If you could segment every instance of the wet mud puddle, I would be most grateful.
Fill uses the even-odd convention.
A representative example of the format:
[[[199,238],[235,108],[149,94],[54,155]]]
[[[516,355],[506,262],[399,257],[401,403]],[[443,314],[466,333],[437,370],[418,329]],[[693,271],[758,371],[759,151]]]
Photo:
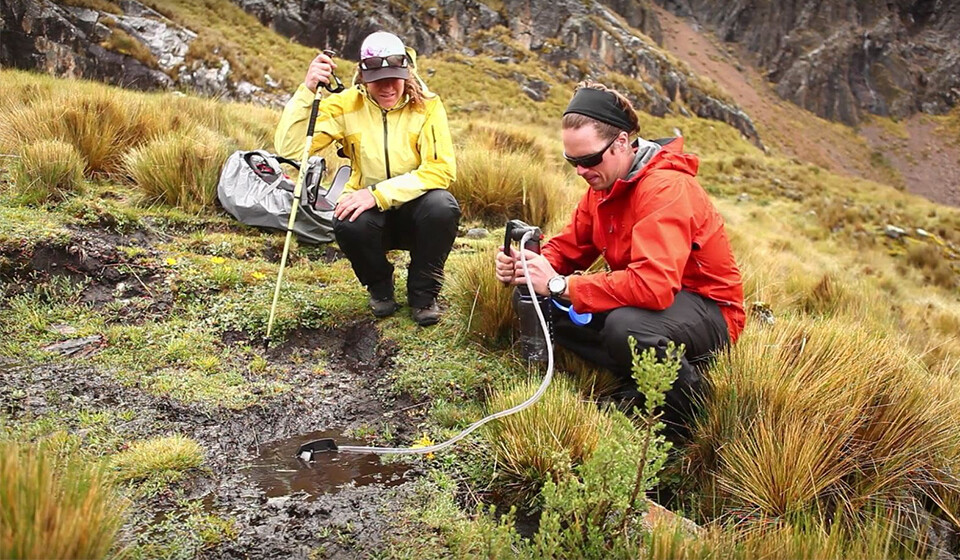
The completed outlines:
[[[301,491],[314,498],[320,495],[334,493],[346,485],[362,486],[375,485],[382,487],[396,486],[410,479],[407,475],[413,469],[412,465],[400,461],[383,462],[380,455],[338,452],[334,451],[314,454],[314,460],[306,462],[295,456],[300,445],[317,439],[332,438],[340,445],[367,445],[363,441],[352,440],[332,431],[323,431],[310,433],[268,443],[260,446],[260,455],[243,469],[247,477],[264,492],[267,498],[287,496]]]

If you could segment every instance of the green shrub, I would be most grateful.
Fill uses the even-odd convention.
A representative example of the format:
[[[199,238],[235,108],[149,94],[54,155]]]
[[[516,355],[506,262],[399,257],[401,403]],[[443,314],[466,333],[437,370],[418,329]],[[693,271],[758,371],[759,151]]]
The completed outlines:
[[[59,201],[74,193],[81,192],[83,185],[84,160],[72,145],[59,140],[43,140],[24,146],[13,169],[14,180],[17,186],[17,197],[20,202],[27,204],[40,204],[52,201]]]
[[[0,446],[0,558],[47,558],[51,559],[72,558],[105,558],[113,546],[116,534],[123,522],[127,505],[115,491],[99,465],[76,458],[68,461],[58,467],[53,462],[54,453],[46,454],[44,447],[23,446],[12,442],[2,442]]]
[[[192,130],[160,136],[138,148],[132,150],[123,158],[126,171],[150,202],[157,202],[178,207],[186,211],[198,213],[205,209],[210,209],[216,197],[216,189],[221,167],[231,150],[227,142],[218,133],[199,127]]]

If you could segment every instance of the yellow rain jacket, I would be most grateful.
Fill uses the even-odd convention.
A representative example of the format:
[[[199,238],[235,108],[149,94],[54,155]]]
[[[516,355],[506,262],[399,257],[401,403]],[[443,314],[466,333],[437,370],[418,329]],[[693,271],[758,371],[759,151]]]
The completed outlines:
[[[456,177],[456,162],[445,110],[439,96],[425,91],[423,109],[414,109],[405,97],[392,109],[384,110],[369,96],[361,83],[340,93],[321,99],[310,154],[318,152],[336,141],[351,162],[353,172],[343,194],[366,188],[370,189],[381,211],[397,207],[433,189],[446,189]],[[283,111],[275,136],[275,148],[280,155],[297,160],[301,157],[314,94],[302,83]]]

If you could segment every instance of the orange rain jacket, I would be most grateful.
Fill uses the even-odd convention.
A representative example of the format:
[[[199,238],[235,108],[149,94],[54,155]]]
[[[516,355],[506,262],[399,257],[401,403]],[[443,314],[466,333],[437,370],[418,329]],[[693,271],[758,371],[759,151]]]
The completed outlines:
[[[682,153],[682,138],[656,141],[664,145],[645,165],[626,179],[619,179],[606,191],[588,190],[575,209],[571,223],[543,246],[542,253],[560,274],[568,275],[587,268],[602,254],[612,272],[572,276],[568,279],[571,301],[578,312],[602,312],[625,306],[661,310],[670,306],[681,289],[699,294],[716,302],[726,320],[731,344],[735,342],[744,326],[742,279],[731,249],[722,218],[695,177],[699,163],[695,155]]]

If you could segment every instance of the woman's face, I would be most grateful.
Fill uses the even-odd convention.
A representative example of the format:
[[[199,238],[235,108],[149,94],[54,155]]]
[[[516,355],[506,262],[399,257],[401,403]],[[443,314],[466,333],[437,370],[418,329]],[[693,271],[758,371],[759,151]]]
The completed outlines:
[[[365,83],[366,87],[371,97],[384,109],[391,109],[399,102],[403,93],[405,81],[400,78],[387,78]]]

